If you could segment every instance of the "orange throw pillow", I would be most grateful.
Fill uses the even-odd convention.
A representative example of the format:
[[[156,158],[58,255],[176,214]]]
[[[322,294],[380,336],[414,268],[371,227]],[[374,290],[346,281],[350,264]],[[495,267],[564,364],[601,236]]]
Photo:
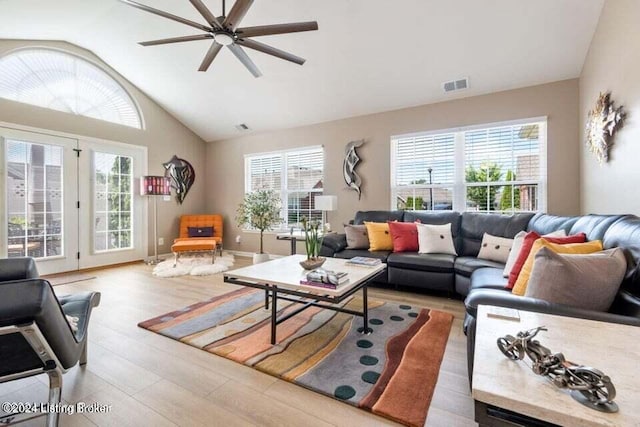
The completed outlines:
[[[364,222],[366,227],[370,245],[369,251],[393,251],[393,243],[388,223]]]
[[[505,289],[513,289],[522,268],[529,256],[533,245],[541,236],[537,233],[532,231],[526,234],[519,253],[509,275],[508,283]],[[578,233],[578,234],[562,237],[544,237],[548,242],[558,244],[583,243],[586,241],[586,233]]]
[[[592,241],[584,243],[560,244],[551,243],[546,238],[540,238],[535,242],[527,259],[513,288],[512,293],[516,295],[524,296],[534,264],[536,254],[541,248],[546,247],[556,253],[569,254],[587,254],[602,251],[603,249],[601,240]]]

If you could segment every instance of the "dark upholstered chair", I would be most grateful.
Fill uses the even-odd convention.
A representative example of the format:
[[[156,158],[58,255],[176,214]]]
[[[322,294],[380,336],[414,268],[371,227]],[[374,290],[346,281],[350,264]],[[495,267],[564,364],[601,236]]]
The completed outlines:
[[[44,373],[48,374],[50,383],[49,392],[49,405],[59,404],[61,399],[62,374],[78,363],[84,365],[87,360],[87,332],[90,315],[93,308],[99,305],[100,293],[92,292],[56,297],[49,282],[39,278],[34,260],[30,258],[0,259],[0,383]],[[36,416],[38,414],[1,414],[0,424],[14,423]],[[56,426],[58,422],[58,413],[48,413],[47,418],[47,426]],[[79,318],[77,331],[73,331],[67,320],[65,315]]]

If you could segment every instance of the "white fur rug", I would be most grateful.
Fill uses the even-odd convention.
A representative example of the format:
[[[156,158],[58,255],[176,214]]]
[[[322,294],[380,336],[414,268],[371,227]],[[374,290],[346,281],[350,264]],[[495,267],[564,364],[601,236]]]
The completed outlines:
[[[156,265],[153,271],[154,276],[167,278],[187,275],[200,276],[211,275],[228,270],[234,263],[234,255],[223,252],[223,256],[216,256],[214,264],[211,264],[211,256],[208,254],[204,254],[180,257],[175,268],[173,266],[174,261],[172,257]]]

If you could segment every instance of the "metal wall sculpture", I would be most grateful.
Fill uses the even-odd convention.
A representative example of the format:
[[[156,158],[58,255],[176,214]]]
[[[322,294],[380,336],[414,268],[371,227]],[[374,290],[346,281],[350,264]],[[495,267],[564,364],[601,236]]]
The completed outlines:
[[[366,142],[363,140],[349,142],[346,146],[345,151],[345,156],[343,164],[343,176],[348,188],[357,192],[359,201],[361,197],[361,190],[362,180],[355,170],[356,166],[361,160],[356,151],[356,149],[363,145]]]
[[[614,102],[610,100],[610,92],[600,94],[595,107],[589,111],[586,127],[586,143],[589,149],[596,157],[600,164],[609,161],[609,151],[613,144],[613,137],[616,131],[621,127],[626,114],[621,106],[617,108],[614,107]]]
[[[195,181],[195,170],[189,162],[174,155],[169,161],[163,164],[165,171],[165,176],[170,178],[171,182],[171,187],[176,191],[176,201],[180,204],[182,204],[191,187]]]

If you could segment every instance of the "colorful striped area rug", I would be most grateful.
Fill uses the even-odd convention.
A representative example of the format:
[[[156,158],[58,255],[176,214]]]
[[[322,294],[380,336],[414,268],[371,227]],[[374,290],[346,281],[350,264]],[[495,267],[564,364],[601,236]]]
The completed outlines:
[[[365,336],[356,330],[362,326],[362,318],[312,306],[277,326],[277,345],[270,345],[270,310],[264,309],[264,291],[243,288],[140,323],[141,327],[262,371],[277,377],[410,426],[423,426],[435,388],[453,317],[449,314],[433,310],[377,300],[369,300],[369,321],[374,333]],[[287,301],[278,301],[278,310],[282,316],[300,305]],[[341,303],[347,308],[360,311],[363,303],[358,296]]]

